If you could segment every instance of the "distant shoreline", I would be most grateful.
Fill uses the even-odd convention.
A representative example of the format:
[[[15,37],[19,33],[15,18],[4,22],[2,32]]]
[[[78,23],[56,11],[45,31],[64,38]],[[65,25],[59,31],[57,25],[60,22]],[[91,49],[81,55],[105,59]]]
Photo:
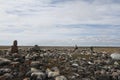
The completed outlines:
[[[120,46],[78,46],[80,48],[86,48],[87,47],[87,48],[91,47],[98,48],[120,48]],[[39,47],[76,47],[74,46],[40,46],[39,44]],[[28,45],[29,46],[25,45],[21,45],[17,47],[33,47],[35,45],[31,46]],[[11,45],[0,45],[0,47],[11,47]]]
[[[98,48],[120,48],[120,46],[78,46],[78,48],[91,48],[89,47]],[[76,46],[38,46],[41,48],[74,48]],[[12,47],[10,46],[5,46],[7,45],[3,46],[0,46],[0,49],[7,49]],[[30,48],[34,46],[32,46],[17,46],[20,48]]]
[[[116,53],[114,52],[120,53],[120,47],[110,46],[92,46],[94,50],[96,52],[103,52],[104,51],[110,53]],[[38,46],[42,49],[61,49],[59,50],[66,49],[71,49],[72,50],[76,47],[74,46]],[[78,46],[78,49],[81,50],[90,50],[90,48],[91,46]],[[0,50],[11,50],[11,46],[0,46]],[[24,50],[34,47],[32,46],[18,46],[19,49],[24,49]]]

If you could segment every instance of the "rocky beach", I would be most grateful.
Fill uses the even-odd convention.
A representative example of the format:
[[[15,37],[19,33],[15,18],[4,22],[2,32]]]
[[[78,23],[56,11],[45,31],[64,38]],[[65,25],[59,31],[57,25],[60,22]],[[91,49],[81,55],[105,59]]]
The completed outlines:
[[[14,47],[15,44],[13,42],[13,46],[9,48],[7,49],[1,49],[0,52],[0,80],[120,80],[120,61],[118,60],[112,59],[111,54],[113,54],[115,50],[116,49],[118,53],[119,51],[119,48],[115,48],[115,49],[111,50],[112,48],[108,48],[111,49],[107,52],[108,51],[105,51],[105,48],[95,48],[87,47],[88,48],[82,47],[77,47],[79,48],[71,47],[66,48],[64,47],[59,47],[61,48],[56,47],[52,48],[54,47],[45,48],[47,47],[41,47],[37,45],[30,47],[19,47],[18,46],[18,51],[16,50],[17,48]],[[113,52],[109,52],[111,51],[113,51]],[[12,53],[11,51],[12,49]]]

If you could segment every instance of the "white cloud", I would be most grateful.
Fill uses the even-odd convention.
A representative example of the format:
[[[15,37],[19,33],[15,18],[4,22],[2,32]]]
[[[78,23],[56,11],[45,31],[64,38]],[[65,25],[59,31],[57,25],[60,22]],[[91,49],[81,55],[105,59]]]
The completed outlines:
[[[0,37],[2,37],[1,41],[5,42],[0,44],[7,44],[9,43],[4,43],[11,41],[15,39],[19,40],[21,45],[37,44],[44,45],[74,45],[74,42],[78,42],[76,43],[86,45],[91,45],[89,44],[84,42],[91,42],[91,44],[95,45],[99,45],[99,42],[108,43],[115,45],[113,41],[115,41],[119,43],[119,36],[120,34],[118,29],[120,29],[114,25],[120,25],[119,20],[120,22],[120,14],[119,16],[120,10],[119,0],[116,4],[116,2],[112,0],[85,0],[72,0],[62,1],[58,0],[56,3],[52,3],[53,0],[10,0],[8,1],[4,0],[0,0]],[[82,27],[81,26],[81,24],[95,24],[97,28],[89,28],[89,25]],[[106,28],[99,28],[101,24],[104,25],[113,25],[113,26]],[[71,28],[71,26],[63,26],[65,25],[78,25],[79,28]],[[109,38],[106,36],[110,36]],[[9,38],[9,39],[6,38],[10,37]]]

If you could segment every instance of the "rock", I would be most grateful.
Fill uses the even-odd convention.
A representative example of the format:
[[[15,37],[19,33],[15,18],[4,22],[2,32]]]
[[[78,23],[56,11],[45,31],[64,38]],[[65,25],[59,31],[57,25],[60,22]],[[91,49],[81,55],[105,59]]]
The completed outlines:
[[[81,76],[77,73],[74,73],[73,72],[74,76],[78,77]]]
[[[36,80],[45,80],[46,76],[43,72],[38,71],[36,72],[31,73],[31,78],[35,77],[36,75]]]
[[[1,68],[0,71],[0,75],[4,75],[6,73],[10,73],[11,71],[11,69],[7,68]]]
[[[83,78],[80,80],[92,80],[88,78],[87,78]]]
[[[6,79],[7,80],[13,80],[13,75],[9,73],[8,73],[4,74],[4,75]]]
[[[22,80],[30,80],[30,78],[25,78]]]
[[[12,67],[17,67],[21,64],[18,62],[12,62],[10,63]]]
[[[8,73],[11,72],[11,69],[7,68],[2,68],[1,67],[0,72]]]
[[[66,77],[61,75],[62,76],[59,76],[55,77],[55,80],[68,80]]]
[[[46,69],[46,73],[49,79],[50,78],[54,78],[56,76],[60,75],[60,74],[59,70],[53,71],[48,68]]]
[[[40,70],[35,68],[31,68],[31,71],[27,73],[28,77],[31,72],[31,76],[30,80],[35,80],[33,79],[38,80],[45,80],[46,76],[46,74],[41,71]]]
[[[115,60],[114,65],[118,65],[120,64],[116,61]]]
[[[88,63],[90,65],[95,64],[91,62],[89,60]]]
[[[30,65],[32,67],[38,68],[38,67],[42,66],[42,63],[41,65],[39,61],[32,61]]]
[[[32,67],[31,70],[31,72],[38,72],[39,70],[35,68]]]
[[[80,66],[76,63],[73,63],[72,66],[73,67],[77,67]]]
[[[120,60],[120,54],[118,53],[114,53],[110,55],[113,60]]]
[[[4,58],[0,58],[0,66],[2,66],[7,65],[11,63],[11,60]]]

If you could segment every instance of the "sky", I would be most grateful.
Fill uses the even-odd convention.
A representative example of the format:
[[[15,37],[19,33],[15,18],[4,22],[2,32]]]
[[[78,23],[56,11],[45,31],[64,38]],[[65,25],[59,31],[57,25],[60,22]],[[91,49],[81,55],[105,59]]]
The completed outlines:
[[[120,0],[0,0],[0,45],[12,45],[13,40],[17,40],[19,45],[34,45],[36,44],[42,46],[72,46],[76,45],[81,46],[120,46]]]

